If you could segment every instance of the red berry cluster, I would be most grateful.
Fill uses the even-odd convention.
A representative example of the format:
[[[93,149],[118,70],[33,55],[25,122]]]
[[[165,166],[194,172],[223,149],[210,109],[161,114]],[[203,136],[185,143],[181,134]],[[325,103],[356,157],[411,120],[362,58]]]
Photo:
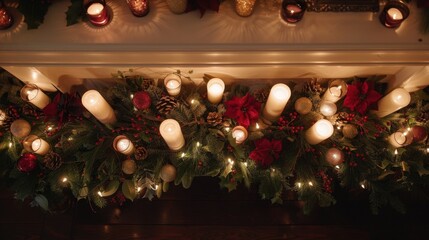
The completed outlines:
[[[125,196],[121,193],[117,193],[116,195],[112,197],[110,201],[111,201],[112,204],[118,204],[120,206],[124,205],[123,204],[126,200]]]
[[[326,192],[331,193],[333,192],[332,188],[332,184],[333,178],[331,177],[323,171],[321,169],[318,174],[321,178],[323,182],[323,188]]]
[[[375,124],[375,127],[377,131],[378,132],[374,133],[374,137],[376,137],[376,138],[381,136],[383,132],[385,132],[387,129],[383,126],[379,124]]]
[[[100,137],[96,142],[96,143],[94,144],[99,145],[104,142],[106,137]]]

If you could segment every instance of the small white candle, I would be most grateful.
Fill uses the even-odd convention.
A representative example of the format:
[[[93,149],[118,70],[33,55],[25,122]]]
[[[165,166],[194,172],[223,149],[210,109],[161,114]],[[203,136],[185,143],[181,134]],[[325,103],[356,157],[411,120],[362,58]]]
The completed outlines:
[[[333,116],[337,111],[337,107],[335,103],[327,101],[322,101],[320,104],[320,110],[321,114],[327,117]]]
[[[279,118],[285,107],[291,95],[291,91],[289,87],[284,84],[280,83],[278,84],[277,84],[272,87],[263,111],[262,117],[270,122],[274,122]]]
[[[114,112],[110,105],[107,102],[101,95],[98,91],[94,90],[88,90],[82,97],[82,103],[85,108],[101,122],[105,124],[114,124],[116,121],[116,117]]]
[[[248,133],[246,129],[242,126],[237,126],[233,128],[232,132],[232,136],[235,140],[236,142],[236,144],[240,144],[244,142],[247,138],[248,137]]]
[[[95,16],[100,14],[104,10],[104,6],[100,3],[94,3],[92,4],[88,7],[87,12],[90,16],[91,15]]]
[[[41,155],[45,155],[49,151],[50,147],[49,143],[48,143],[44,140],[40,138],[36,138],[31,144],[31,147],[34,153]]]
[[[391,19],[396,20],[402,20],[403,18],[403,16],[401,12],[396,8],[390,8],[387,12],[387,13]]]
[[[50,102],[50,100],[48,96],[35,85],[33,84],[26,84],[21,90],[21,97],[22,99],[31,103],[40,109],[42,109],[46,107]]]
[[[134,152],[135,148],[133,143],[125,136],[123,135],[119,135],[121,136],[118,136],[114,139],[113,144],[114,149],[119,152],[126,155],[130,155]]]
[[[403,147],[408,145],[412,143],[412,139],[413,139],[412,133],[411,133],[407,131],[397,131],[389,136],[388,139],[389,144],[394,147],[397,148]]]
[[[181,86],[181,77],[176,74],[169,74],[164,80],[164,84],[167,91],[171,96],[176,96],[180,94]]]
[[[377,116],[381,118],[386,116],[402,108],[407,106],[410,102],[411,101],[411,97],[410,95],[405,89],[401,88],[396,88],[388,94],[378,101],[378,110],[374,112]]]
[[[165,119],[161,124],[159,128],[160,133],[166,143],[170,149],[174,151],[179,150],[185,145],[185,140],[182,133],[179,123],[176,120],[172,119]]]
[[[207,84],[207,89],[208,99],[210,103],[214,104],[218,104],[222,100],[225,87],[225,85],[223,81],[221,79],[217,78],[212,78]]]
[[[314,145],[319,143],[328,138],[333,134],[334,130],[333,125],[329,121],[325,119],[321,119],[316,122],[313,126],[306,131],[305,136],[306,139],[309,144]]]

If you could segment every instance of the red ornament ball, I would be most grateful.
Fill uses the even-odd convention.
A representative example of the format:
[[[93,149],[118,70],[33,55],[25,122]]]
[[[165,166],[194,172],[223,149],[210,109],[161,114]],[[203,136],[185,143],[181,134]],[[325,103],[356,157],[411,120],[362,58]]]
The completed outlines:
[[[428,133],[425,127],[421,126],[415,126],[413,127],[412,127],[413,139],[414,142],[419,142],[423,141],[427,138],[428,134]]]
[[[149,108],[151,104],[151,98],[148,92],[144,91],[140,91],[136,93],[135,92],[133,99],[133,105],[139,110],[145,110]]]
[[[31,153],[25,153],[18,159],[17,164],[17,169],[22,172],[27,173],[32,171],[36,168],[37,164],[37,157],[35,154]]]
[[[328,163],[334,166],[337,165],[338,165],[344,162],[344,153],[340,150],[336,148],[330,148],[326,153],[325,158]]]

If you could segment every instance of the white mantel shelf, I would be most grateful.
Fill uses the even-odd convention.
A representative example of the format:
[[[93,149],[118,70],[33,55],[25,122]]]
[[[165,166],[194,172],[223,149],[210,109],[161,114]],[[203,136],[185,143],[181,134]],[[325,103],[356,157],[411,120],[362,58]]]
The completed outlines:
[[[306,12],[302,21],[294,25],[283,22],[278,13],[257,6],[254,14],[246,18],[239,17],[234,11],[230,0],[222,3],[219,13],[208,11],[200,20],[198,11],[180,15],[176,15],[170,12],[165,2],[161,0],[152,0],[150,14],[142,18],[133,17],[124,1],[107,1],[114,15],[109,25],[99,28],[83,23],[66,27],[65,13],[70,1],[60,0],[53,3],[45,18],[45,23],[35,30],[27,30],[22,17],[17,17],[17,22],[11,29],[0,31],[0,66],[166,66],[170,65],[187,66],[201,66],[214,64],[231,66],[250,65],[306,65],[310,64],[325,65],[365,65],[369,64],[398,65],[425,65],[429,63],[429,35],[421,35],[418,30],[418,20],[419,10],[411,5],[411,16],[397,29],[387,29],[378,21],[378,13],[324,13]]]

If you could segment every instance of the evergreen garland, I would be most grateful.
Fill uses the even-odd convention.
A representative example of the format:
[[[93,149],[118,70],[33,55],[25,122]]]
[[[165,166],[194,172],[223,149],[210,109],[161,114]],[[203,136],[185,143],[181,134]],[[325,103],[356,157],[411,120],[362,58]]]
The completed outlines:
[[[1,126],[0,147],[0,172],[4,182],[16,192],[17,199],[33,199],[33,204],[52,211],[59,211],[60,205],[73,202],[63,199],[86,199],[100,208],[113,203],[122,203],[125,198],[132,201],[141,198],[161,197],[162,192],[168,190],[168,183],[161,178],[161,168],[170,163],[177,169],[174,184],[189,188],[195,177],[204,176],[219,177],[220,186],[232,191],[241,183],[247,187],[256,184],[261,197],[281,204],[285,191],[295,191],[300,200],[305,202],[303,210],[307,213],[316,206],[326,207],[335,204],[335,188],[342,187],[351,190],[368,191],[372,210],[376,214],[382,206],[389,205],[401,212],[406,210],[396,194],[400,191],[410,191],[428,187],[429,163],[427,142],[414,142],[404,148],[393,149],[386,140],[391,134],[404,127],[422,126],[427,133],[429,126],[427,119],[418,119],[422,110],[429,107],[429,95],[423,91],[412,93],[412,102],[406,107],[381,119],[370,113],[362,115],[343,106],[343,99],[336,103],[339,112],[331,117],[323,117],[318,110],[321,101],[323,80],[308,82],[304,87],[288,83],[292,90],[292,96],[278,121],[264,129],[249,129],[249,136],[243,144],[237,144],[231,134],[231,129],[238,125],[236,121],[223,116],[226,110],[224,103],[236,97],[262,93],[261,89],[252,89],[247,86],[235,85],[225,92],[223,101],[215,106],[207,100],[204,83],[197,86],[192,82],[182,87],[182,94],[175,98],[177,104],[168,114],[160,113],[156,107],[159,101],[168,95],[162,86],[155,85],[155,80],[131,73],[118,72],[115,76],[116,84],[103,95],[116,112],[118,122],[111,126],[103,125],[82,107],[77,112],[67,108],[62,110],[68,117],[60,124],[58,119],[48,119],[43,111],[17,97],[23,84],[3,71],[1,75],[0,108],[8,116]],[[19,118],[24,119],[31,124],[33,134],[45,139],[50,145],[55,157],[53,167],[47,167],[45,156],[38,156],[37,167],[28,173],[17,170],[17,161],[25,151],[20,140],[12,136],[7,123]],[[187,144],[178,152],[171,152],[158,132],[159,125],[165,118],[173,118],[179,122]],[[248,156],[257,148],[257,141],[263,139],[280,140],[282,147],[278,159],[267,167],[263,167]],[[309,145],[304,138],[305,132],[319,118],[326,118],[338,128],[330,138],[316,145]],[[126,156],[115,151],[111,145],[117,135],[126,135],[144,155],[143,159],[134,155]],[[325,154],[332,146],[344,152],[344,163],[332,167],[325,159]],[[295,111],[294,104],[299,97],[308,97],[313,104],[310,114],[300,115]],[[149,94],[151,103],[147,109],[136,109],[132,96],[141,90]],[[380,81],[383,77],[376,76],[366,79],[344,79],[349,85],[354,81],[373,81],[377,89],[385,89]],[[122,172],[122,162],[132,160],[137,164],[133,175]],[[347,124],[356,126],[357,136],[349,139],[340,129]],[[59,96],[58,107],[65,106],[63,100],[68,98],[68,94],[54,93],[50,97]],[[223,120],[212,125],[206,120],[210,112]]]

